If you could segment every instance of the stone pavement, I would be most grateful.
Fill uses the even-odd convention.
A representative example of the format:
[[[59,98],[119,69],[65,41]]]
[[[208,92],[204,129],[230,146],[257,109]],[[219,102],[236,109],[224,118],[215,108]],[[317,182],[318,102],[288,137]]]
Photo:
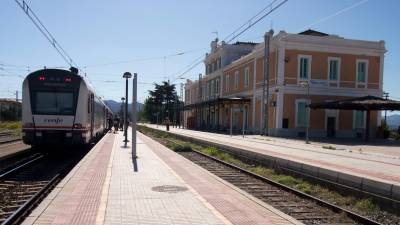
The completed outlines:
[[[139,225],[190,224],[220,225],[225,224],[301,224],[292,218],[257,200],[240,191],[177,154],[167,149],[144,135],[139,134],[137,151],[139,157],[135,162],[137,172],[133,166],[130,148],[123,148],[123,139],[122,132],[118,134],[108,133],[58,185],[32,213],[22,224],[135,224]]]
[[[341,172],[382,182],[396,185],[400,185],[400,158],[394,156],[390,157],[374,154],[367,154],[357,151],[351,151],[333,150],[325,149],[318,145],[311,145],[298,141],[276,141],[277,139],[267,137],[257,138],[257,136],[245,136],[245,139],[240,135],[234,136],[205,132],[174,128],[170,127],[170,132],[221,144],[272,156],[319,167]],[[159,126],[146,124],[147,126],[165,131],[165,126]]]
[[[139,157],[137,160],[137,172],[134,172],[134,168],[132,163],[131,148],[121,148],[122,136],[120,135],[116,137],[113,155],[111,174],[109,182],[107,199],[105,209],[104,224],[152,224],[156,225],[171,224],[197,224],[216,225],[225,224],[223,217],[218,214],[214,209],[205,205],[197,194],[187,189],[186,184],[175,175],[171,170],[148,146],[143,143],[141,139],[138,139],[138,149]],[[158,188],[162,190],[164,186],[165,190],[169,187],[172,193],[153,191]],[[177,187],[181,187],[181,190],[172,190]],[[99,215],[104,214],[101,211]]]

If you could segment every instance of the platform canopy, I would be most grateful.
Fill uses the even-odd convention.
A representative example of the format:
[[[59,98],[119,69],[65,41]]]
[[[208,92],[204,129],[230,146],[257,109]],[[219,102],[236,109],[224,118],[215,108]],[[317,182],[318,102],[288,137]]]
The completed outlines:
[[[198,107],[207,106],[212,105],[225,103],[226,104],[243,104],[248,103],[252,100],[250,98],[242,97],[231,97],[229,98],[217,98],[206,101],[204,101],[188,105],[185,105],[184,108],[185,110],[189,110]]]
[[[310,108],[315,109],[331,109],[354,110],[367,111],[370,110],[389,110],[393,111],[396,110],[400,110],[400,101],[397,101],[389,99],[385,99],[380,97],[370,96],[363,96],[365,97],[352,98],[336,101],[330,101],[318,103],[314,103],[310,104]]]
[[[395,111],[396,110],[400,110],[400,101],[390,100],[392,99],[386,99],[379,97],[371,96],[369,95],[364,97],[352,98],[336,101],[332,101],[317,103],[313,103],[308,106],[312,109],[332,109],[349,110],[353,110],[366,111],[367,113],[366,121],[365,140],[367,141],[369,140],[370,120],[370,111],[385,110]]]

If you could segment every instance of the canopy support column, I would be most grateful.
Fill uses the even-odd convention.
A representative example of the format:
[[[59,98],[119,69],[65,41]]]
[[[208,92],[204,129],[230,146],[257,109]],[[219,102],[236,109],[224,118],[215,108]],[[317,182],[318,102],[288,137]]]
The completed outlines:
[[[366,121],[366,123],[365,128],[366,126],[365,133],[366,131],[365,136],[365,141],[369,141],[370,135],[370,110],[367,110]]]

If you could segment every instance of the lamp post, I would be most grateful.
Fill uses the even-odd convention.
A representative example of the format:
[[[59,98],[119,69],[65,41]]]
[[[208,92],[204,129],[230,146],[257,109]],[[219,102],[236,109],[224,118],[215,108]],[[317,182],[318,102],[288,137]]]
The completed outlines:
[[[310,110],[309,106],[311,102],[310,101],[310,95],[309,93],[310,89],[310,85],[308,81],[303,81],[299,83],[302,87],[307,88],[307,102],[306,106],[307,112],[307,116],[306,133],[306,144],[309,144],[309,135],[310,119]]]
[[[127,110],[128,112],[128,79],[132,77],[132,74],[129,72],[125,72],[122,77],[126,79],[126,90],[125,103],[124,122],[124,134],[125,138],[124,143],[125,141],[125,148],[126,146],[128,141],[127,136],[127,128],[128,126],[126,116],[128,114]]]
[[[125,97],[121,97],[122,104],[122,108],[123,118],[122,117],[123,121],[124,126],[125,126],[126,115],[125,110],[125,104],[124,100],[125,102]],[[122,128],[124,129],[124,127]],[[125,133],[124,134],[125,136]]]

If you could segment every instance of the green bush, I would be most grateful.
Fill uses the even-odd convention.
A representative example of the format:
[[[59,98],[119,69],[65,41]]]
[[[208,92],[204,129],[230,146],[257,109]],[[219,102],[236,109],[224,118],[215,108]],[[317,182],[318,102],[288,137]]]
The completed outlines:
[[[22,127],[22,126],[21,122],[4,122],[0,123],[0,129],[12,130],[21,129]]]

